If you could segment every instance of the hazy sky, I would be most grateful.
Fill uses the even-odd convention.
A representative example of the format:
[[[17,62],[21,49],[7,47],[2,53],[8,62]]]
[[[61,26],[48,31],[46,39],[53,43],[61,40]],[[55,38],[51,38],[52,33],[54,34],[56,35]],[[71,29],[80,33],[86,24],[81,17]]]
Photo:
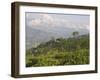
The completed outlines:
[[[90,23],[89,25],[90,20],[89,17],[91,16],[87,15],[83,15],[69,14],[57,14],[43,13],[36,13],[32,12],[34,13],[26,12],[25,16],[26,20],[26,24],[29,28],[30,27],[38,29],[45,28],[43,29],[57,28],[59,26],[65,27],[65,28],[80,29],[88,29],[89,31]]]

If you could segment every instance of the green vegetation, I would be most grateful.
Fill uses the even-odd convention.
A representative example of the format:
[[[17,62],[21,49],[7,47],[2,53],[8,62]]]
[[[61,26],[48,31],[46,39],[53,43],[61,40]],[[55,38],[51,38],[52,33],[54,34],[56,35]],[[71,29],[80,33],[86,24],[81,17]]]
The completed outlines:
[[[32,67],[41,66],[51,66],[66,65],[74,65],[85,64],[89,64],[89,37],[88,33],[87,35],[79,35],[79,33],[77,32],[73,32],[73,37],[71,38],[66,38],[68,39],[63,38],[59,38],[55,39],[53,37],[50,41],[43,43],[42,43],[35,48],[32,48],[26,51],[26,67],[30,67],[34,66]]]

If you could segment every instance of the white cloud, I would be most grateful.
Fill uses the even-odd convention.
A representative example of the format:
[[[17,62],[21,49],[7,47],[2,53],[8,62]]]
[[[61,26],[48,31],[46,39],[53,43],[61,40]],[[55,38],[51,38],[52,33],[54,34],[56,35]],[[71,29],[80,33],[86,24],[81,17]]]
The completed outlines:
[[[39,19],[34,19],[36,20],[31,20],[28,24],[29,26],[33,26],[36,27],[36,26],[41,24],[41,20]]]
[[[44,28],[48,29],[48,25],[50,28],[54,28],[55,27],[57,28],[58,26],[66,27],[66,28],[74,28],[75,29],[76,28],[76,29],[89,29],[89,24],[83,22],[77,22],[73,20],[67,20],[67,18],[65,19],[65,18],[64,19],[63,18],[55,18],[51,16],[50,14],[36,14],[33,16],[32,13],[27,15],[27,18],[29,18],[30,16],[31,20],[28,23],[29,26],[33,27],[33,28],[38,28],[41,27],[41,25],[44,26]],[[34,17],[35,16],[35,17]],[[34,18],[33,17],[34,17]]]
[[[40,14],[40,15],[44,21],[48,21],[52,22],[53,20],[53,19],[50,15],[46,14]]]

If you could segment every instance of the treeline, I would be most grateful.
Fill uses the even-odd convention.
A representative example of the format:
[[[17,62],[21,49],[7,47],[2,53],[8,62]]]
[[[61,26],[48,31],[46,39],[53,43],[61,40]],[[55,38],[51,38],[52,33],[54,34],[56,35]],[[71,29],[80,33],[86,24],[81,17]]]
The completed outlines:
[[[63,38],[59,38],[55,39],[53,37],[50,41],[43,43],[42,43],[35,48],[32,48],[26,51],[26,67],[29,67],[34,66],[32,67],[41,66],[51,66],[66,65],[74,65],[85,64],[89,64],[89,37],[88,33],[87,35],[80,35],[82,36],[78,35],[77,31],[75,34],[73,31],[73,37],[71,38],[66,38],[68,39]]]

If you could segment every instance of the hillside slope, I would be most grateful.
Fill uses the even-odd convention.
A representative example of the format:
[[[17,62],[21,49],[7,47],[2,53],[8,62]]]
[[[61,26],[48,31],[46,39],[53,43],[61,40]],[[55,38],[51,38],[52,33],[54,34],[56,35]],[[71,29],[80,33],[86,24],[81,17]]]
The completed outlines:
[[[76,65],[85,64],[89,64],[89,35],[87,34],[88,35],[83,35],[79,36],[76,38],[72,37],[74,38],[62,38],[52,39],[47,42],[42,43],[35,48],[28,49],[26,52],[26,67],[30,67],[34,66],[32,67],[39,66],[50,66],[65,65]]]

